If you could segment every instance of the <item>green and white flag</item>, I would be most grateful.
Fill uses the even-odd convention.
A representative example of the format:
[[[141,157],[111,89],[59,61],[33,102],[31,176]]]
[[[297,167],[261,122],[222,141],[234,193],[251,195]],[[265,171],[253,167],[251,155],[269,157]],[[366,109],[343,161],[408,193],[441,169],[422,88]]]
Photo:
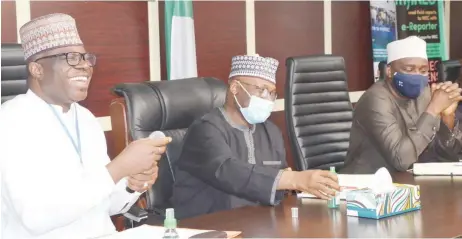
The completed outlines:
[[[192,77],[197,77],[197,70],[194,27],[192,0],[167,0],[165,3],[165,27],[167,63],[167,75],[169,80],[182,79]]]

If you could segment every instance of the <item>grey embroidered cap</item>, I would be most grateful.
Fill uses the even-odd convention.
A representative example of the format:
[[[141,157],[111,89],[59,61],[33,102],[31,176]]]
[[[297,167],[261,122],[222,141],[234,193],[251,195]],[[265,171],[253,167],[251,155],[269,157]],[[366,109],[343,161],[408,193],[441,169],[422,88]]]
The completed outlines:
[[[276,72],[278,68],[279,63],[276,59],[268,57],[263,57],[256,55],[241,55],[232,57],[231,68],[229,78],[236,76],[249,76],[258,77],[267,80],[271,82],[276,83]]]
[[[83,45],[78,33],[75,20],[70,15],[59,13],[55,13],[39,17],[32,20],[21,27],[19,31],[22,45],[26,61],[30,57],[38,53],[56,48],[77,45]]]

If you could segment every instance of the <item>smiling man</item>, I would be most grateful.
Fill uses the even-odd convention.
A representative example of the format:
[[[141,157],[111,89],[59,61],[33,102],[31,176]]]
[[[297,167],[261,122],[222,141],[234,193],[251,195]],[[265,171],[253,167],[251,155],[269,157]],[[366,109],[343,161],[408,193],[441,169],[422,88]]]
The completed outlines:
[[[22,239],[41,238],[46,239],[79,238],[93,238],[114,233],[115,229],[109,216],[127,211],[144,191],[154,183],[157,176],[157,162],[171,138],[156,140],[144,139],[132,142],[124,151],[111,161],[108,157],[105,136],[94,115],[78,103],[87,97],[88,89],[96,62],[96,56],[86,51],[80,38],[73,17],[63,14],[50,14],[33,20],[21,27],[20,34],[29,73],[28,81],[29,89],[26,94],[18,96],[2,105],[0,113],[0,155],[2,175],[2,239]],[[134,192],[127,192],[126,187],[130,188]]]
[[[348,153],[342,173],[374,173],[381,167],[385,167],[391,172],[406,171],[416,162],[431,162],[458,161],[461,150],[462,136],[459,122],[455,117],[455,113],[458,103],[462,98],[460,94],[461,90],[457,83],[447,82],[428,86],[428,71],[429,71],[426,42],[414,35],[407,38],[389,43],[387,47],[388,61],[385,80],[377,82],[366,91],[355,106]]]
[[[215,109],[193,123],[189,128],[184,140],[184,145],[175,172],[175,183],[173,191],[173,201],[178,218],[184,218],[251,205],[277,205],[283,198],[285,190],[298,190],[308,192],[325,199],[334,194],[335,190],[339,190],[337,177],[328,171],[310,170],[299,172],[292,171],[287,168],[286,153],[282,136],[280,130],[272,122],[267,120],[273,110],[274,102],[277,98],[276,89],[276,72],[279,64],[277,60],[267,57],[243,55],[233,57],[226,100],[223,106]]]

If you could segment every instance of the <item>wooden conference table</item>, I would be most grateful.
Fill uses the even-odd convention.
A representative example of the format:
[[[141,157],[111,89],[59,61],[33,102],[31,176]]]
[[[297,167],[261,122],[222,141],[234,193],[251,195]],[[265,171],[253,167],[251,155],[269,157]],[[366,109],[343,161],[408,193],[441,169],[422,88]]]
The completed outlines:
[[[264,237],[269,238],[282,237],[286,238],[301,237],[316,237],[320,238],[331,237],[343,238],[350,237],[436,237],[452,238],[462,234],[462,176],[451,177],[447,176],[414,176],[408,173],[400,173],[393,176],[394,182],[420,185],[421,191],[421,210],[378,220],[346,216],[346,209],[345,202],[342,202],[339,209],[328,209],[326,201],[315,199],[298,199],[294,196],[290,196],[284,200],[282,204],[275,207],[256,206],[224,211],[179,221],[179,227],[187,228],[242,231],[242,238]],[[299,207],[298,219],[292,219],[291,212],[291,207]]]

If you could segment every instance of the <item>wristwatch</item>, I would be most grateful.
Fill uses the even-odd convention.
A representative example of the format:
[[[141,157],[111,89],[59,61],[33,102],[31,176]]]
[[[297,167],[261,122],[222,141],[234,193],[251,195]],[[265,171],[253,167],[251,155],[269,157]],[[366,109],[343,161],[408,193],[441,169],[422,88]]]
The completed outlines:
[[[128,183],[127,181],[126,191],[129,193],[134,193],[135,191],[128,187]],[[148,185],[148,184],[146,181],[144,184],[144,187],[147,187]],[[143,194],[146,190],[142,192]]]

